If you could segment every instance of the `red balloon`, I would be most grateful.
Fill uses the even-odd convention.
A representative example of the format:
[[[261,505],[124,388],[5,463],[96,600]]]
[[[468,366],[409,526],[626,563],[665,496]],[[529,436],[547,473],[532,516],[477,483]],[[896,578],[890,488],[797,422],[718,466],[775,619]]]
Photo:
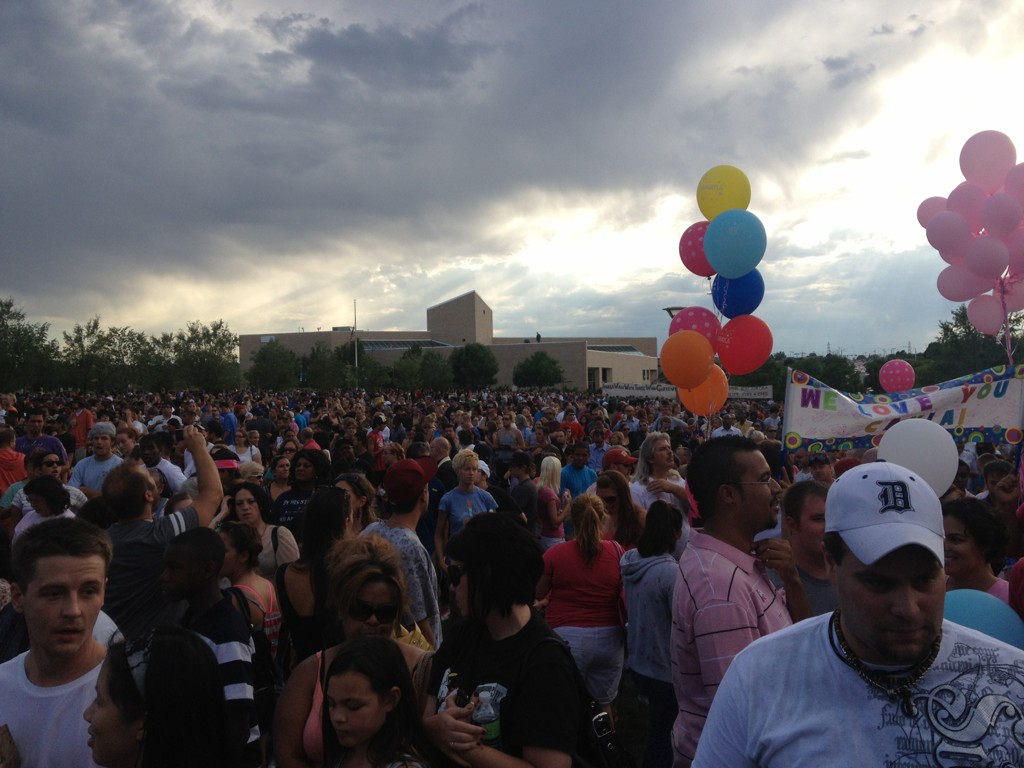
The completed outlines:
[[[691,273],[703,277],[710,277],[716,274],[715,269],[708,263],[704,250],[704,238],[709,222],[703,221],[693,224],[684,231],[679,243],[679,254],[683,264]]]
[[[719,337],[718,352],[720,363],[725,370],[734,375],[741,375],[755,371],[768,360],[772,352],[773,338],[768,325],[760,319],[752,315],[739,315],[725,324]]]
[[[710,343],[704,335],[691,330],[682,330],[668,337],[661,349],[660,362],[665,377],[675,386],[689,389],[698,386],[707,378],[714,363],[714,353]]]

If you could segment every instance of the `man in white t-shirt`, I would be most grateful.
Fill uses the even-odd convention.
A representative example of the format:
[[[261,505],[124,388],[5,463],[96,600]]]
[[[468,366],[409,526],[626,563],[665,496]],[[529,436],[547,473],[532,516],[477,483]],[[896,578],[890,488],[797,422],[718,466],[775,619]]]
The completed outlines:
[[[945,587],[942,507],[933,490],[917,474],[892,463],[879,462],[854,467],[835,481],[826,499],[825,557],[833,570],[840,607],[832,614],[813,618],[756,641],[734,658],[716,694],[700,739],[693,766],[910,766],[1021,765],[1024,741],[1024,652],[971,629],[943,620]]]
[[[30,649],[0,666],[0,724],[8,727],[24,767],[75,768],[94,765],[88,743],[88,725],[83,718],[84,709],[95,699],[95,685],[107,647],[95,639],[93,631],[103,603],[106,576],[113,549],[105,532],[90,523],[74,518],[59,518],[42,522],[26,531],[13,546],[12,604],[24,617],[30,641]]]

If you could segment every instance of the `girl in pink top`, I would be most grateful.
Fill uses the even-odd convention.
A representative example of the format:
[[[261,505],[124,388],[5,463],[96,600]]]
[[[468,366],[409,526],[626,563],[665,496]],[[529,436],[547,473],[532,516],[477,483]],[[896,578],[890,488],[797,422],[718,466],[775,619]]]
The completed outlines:
[[[546,619],[551,628],[567,641],[590,694],[608,711],[617,693],[623,666],[624,644],[622,586],[619,562],[624,550],[616,541],[603,539],[602,522],[605,512],[601,499],[584,493],[571,502],[570,510],[577,539],[555,545],[544,553],[544,572],[537,586],[537,600],[547,600]]]

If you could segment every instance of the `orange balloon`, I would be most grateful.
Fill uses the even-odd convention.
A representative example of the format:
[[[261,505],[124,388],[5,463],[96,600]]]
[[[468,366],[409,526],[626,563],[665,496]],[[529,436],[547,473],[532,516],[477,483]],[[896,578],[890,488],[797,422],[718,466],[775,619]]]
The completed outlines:
[[[714,353],[710,341],[702,334],[692,330],[683,330],[671,335],[662,346],[660,359],[662,370],[666,378],[677,387],[691,389],[702,383],[708,376],[714,363]]]
[[[690,389],[678,388],[677,393],[681,402],[685,408],[696,415],[708,417],[722,409],[728,397],[729,386],[725,372],[717,365],[713,365],[710,374],[704,382],[696,387]]]

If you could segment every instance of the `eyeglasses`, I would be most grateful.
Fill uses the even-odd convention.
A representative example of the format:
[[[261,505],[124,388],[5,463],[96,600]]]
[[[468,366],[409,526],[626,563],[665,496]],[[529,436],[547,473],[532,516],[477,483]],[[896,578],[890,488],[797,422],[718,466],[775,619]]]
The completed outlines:
[[[384,624],[391,623],[396,619],[398,612],[398,605],[390,603],[375,606],[363,600],[356,599],[350,607],[348,612],[350,617],[357,621],[364,622],[369,620],[372,616],[376,617],[379,623]]]
[[[51,468],[52,467],[61,466],[63,463],[58,460],[51,460],[49,461],[44,461],[42,464],[43,467]]]
[[[602,502],[606,504],[610,503],[614,504],[617,503],[617,499],[618,499],[617,495],[600,496],[599,494],[598,498],[602,499]]]
[[[770,475],[769,476],[761,478],[757,480],[747,481],[735,481],[731,484],[743,485],[741,484],[756,484],[761,485],[768,486],[775,480]]]
[[[465,574],[464,566],[452,563],[448,567],[448,578],[450,583],[453,588],[457,588],[462,578]]]

